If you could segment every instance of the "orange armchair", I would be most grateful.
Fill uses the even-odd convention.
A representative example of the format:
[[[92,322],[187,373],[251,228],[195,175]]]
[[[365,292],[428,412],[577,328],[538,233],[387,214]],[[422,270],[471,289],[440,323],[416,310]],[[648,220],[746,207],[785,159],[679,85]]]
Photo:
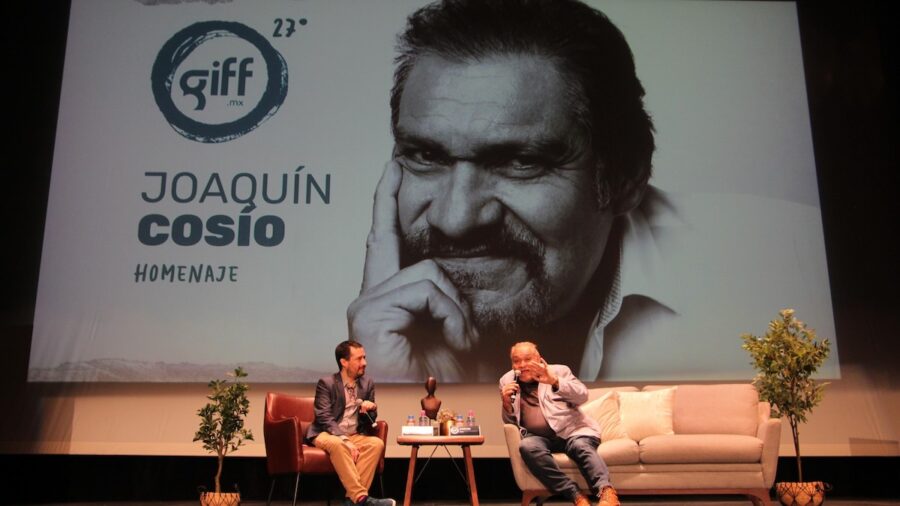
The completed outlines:
[[[301,474],[324,475],[337,475],[327,454],[321,449],[305,444],[303,440],[309,426],[314,419],[314,397],[299,397],[272,392],[266,394],[264,426],[264,437],[268,474],[272,478],[266,506],[270,505],[277,475],[295,474],[294,492],[292,505],[296,506]],[[377,421],[376,435],[386,443],[388,430],[387,422]],[[376,469],[382,494],[384,489],[382,478],[384,467],[384,455],[383,453]]]

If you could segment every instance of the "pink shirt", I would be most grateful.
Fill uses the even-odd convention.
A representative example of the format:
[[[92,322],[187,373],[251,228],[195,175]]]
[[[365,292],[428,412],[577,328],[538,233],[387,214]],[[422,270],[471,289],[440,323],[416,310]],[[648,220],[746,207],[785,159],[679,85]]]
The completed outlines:
[[[358,411],[356,389],[357,385],[355,383],[351,385],[346,383],[344,390],[345,398],[345,406],[342,418],[338,423],[344,434],[349,436],[357,433],[358,421]]]

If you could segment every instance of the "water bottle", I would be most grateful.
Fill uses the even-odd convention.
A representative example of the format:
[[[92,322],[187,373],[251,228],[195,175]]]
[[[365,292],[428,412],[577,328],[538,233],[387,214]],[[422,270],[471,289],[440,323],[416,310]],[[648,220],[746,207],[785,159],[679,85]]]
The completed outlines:
[[[471,408],[467,413],[466,422],[466,426],[471,427],[476,425],[476,422],[474,412]]]
[[[464,421],[463,416],[462,414],[457,414],[455,418],[455,425],[459,427],[461,427],[464,425]]]
[[[430,424],[430,420],[428,416],[426,414],[425,410],[421,410],[419,417],[419,421],[418,425],[421,426],[429,426]]]
[[[415,418],[414,415],[410,414],[407,417],[406,425],[409,426],[415,426],[416,424]]]

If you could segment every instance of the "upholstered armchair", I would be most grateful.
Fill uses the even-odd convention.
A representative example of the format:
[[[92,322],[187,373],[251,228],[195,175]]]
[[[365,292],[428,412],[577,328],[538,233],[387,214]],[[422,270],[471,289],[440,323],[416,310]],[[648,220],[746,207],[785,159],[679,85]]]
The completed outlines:
[[[294,475],[295,481],[292,505],[296,506],[301,474],[322,475],[337,475],[327,454],[322,450],[306,444],[303,440],[309,426],[314,419],[314,397],[300,397],[272,392],[266,394],[264,426],[264,437],[267,461],[267,469],[271,479],[271,483],[266,505],[270,504],[277,477],[283,475]],[[388,429],[387,422],[377,421],[376,435],[386,442]],[[382,494],[384,489],[382,479],[384,467],[383,453],[376,469]]]

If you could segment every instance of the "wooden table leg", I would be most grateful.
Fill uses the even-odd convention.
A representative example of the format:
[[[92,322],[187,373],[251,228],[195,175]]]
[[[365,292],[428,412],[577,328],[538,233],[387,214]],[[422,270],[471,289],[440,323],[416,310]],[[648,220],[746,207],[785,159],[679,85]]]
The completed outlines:
[[[474,472],[473,461],[471,453],[471,449],[469,445],[462,445],[463,453],[465,458],[465,462],[467,470],[467,479],[470,491],[471,506],[479,506],[476,482]]]
[[[418,449],[418,445],[413,445],[411,449],[411,454],[409,464],[403,506],[410,506],[413,485],[415,478],[415,469]]]

